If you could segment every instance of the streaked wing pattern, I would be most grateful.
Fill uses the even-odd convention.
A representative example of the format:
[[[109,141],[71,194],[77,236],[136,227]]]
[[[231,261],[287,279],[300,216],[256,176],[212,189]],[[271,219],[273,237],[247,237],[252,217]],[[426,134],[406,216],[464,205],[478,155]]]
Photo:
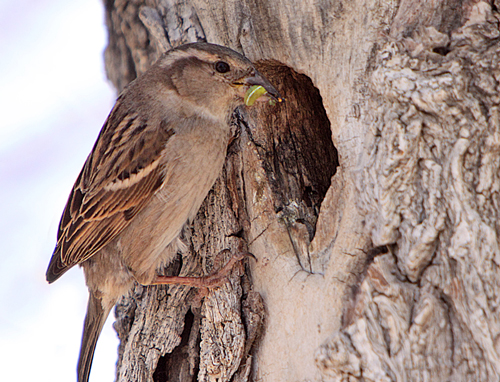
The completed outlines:
[[[130,113],[119,100],[108,119],[72,190],[60,223],[58,235],[58,242],[47,271],[48,282],[54,281],[70,268],[88,259],[125,229],[132,218],[136,215],[163,183],[163,169],[160,163],[160,155],[167,141],[174,133],[164,120],[157,126],[149,126],[146,120]],[[134,146],[126,151],[122,149],[138,133],[141,137]]]

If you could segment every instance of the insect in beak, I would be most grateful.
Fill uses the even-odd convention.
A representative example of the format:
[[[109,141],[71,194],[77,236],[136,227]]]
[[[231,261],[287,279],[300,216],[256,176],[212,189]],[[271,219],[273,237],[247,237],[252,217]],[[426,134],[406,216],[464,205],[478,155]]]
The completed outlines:
[[[284,102],[285,100],[269,81],[262,76],[259,72],[256,71],[252,73],[252,75],[247,77],[243,79],[243,84],[248,87],[245,93],[244,100],[245,105],[250,106],[254,104],[258,100],[259,102],[268,100],[269,104],[273,105],[277,102]],[[259,98],[263,96],[267,96],[264,98]]]

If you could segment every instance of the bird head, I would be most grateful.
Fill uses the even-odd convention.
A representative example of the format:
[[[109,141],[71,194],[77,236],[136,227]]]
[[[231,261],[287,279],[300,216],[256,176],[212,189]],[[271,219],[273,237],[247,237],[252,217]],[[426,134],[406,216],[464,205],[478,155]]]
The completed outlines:
[[[240,54],[226,47],[207,43],[193,43],[181,46],[166,53],[159,61],[158,65],[165,73],[164,80],[166,84],[175,90],[180,96],[198,106],[206,108],[210,113],[226,115],[242,103],[250,106],[256,101],[283,102],[283,98],[275,88],[254,66],[251,61]]]

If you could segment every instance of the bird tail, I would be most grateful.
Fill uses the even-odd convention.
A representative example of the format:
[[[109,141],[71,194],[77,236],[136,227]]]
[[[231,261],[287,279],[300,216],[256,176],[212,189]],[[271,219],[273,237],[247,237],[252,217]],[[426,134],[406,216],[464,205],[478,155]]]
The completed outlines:
[[[98,297],[90,290],[87,311],[85,319],[80,352],[77,370],[78,378],[78,382],[88,382],[90,372],[94,355],[96,344],[105,322],[110,311],[116,302],[114,300],[109,302],[105,301]]]

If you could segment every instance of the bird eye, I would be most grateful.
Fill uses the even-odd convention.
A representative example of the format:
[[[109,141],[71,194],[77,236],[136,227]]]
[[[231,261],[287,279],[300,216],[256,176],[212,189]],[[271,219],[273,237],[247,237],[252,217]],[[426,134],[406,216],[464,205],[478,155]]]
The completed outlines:
[[[215,68],[217,72],[221,73],[225,73],[229,72],[230,68],[229,64],[223,61],[219,61],[215,63]]]

